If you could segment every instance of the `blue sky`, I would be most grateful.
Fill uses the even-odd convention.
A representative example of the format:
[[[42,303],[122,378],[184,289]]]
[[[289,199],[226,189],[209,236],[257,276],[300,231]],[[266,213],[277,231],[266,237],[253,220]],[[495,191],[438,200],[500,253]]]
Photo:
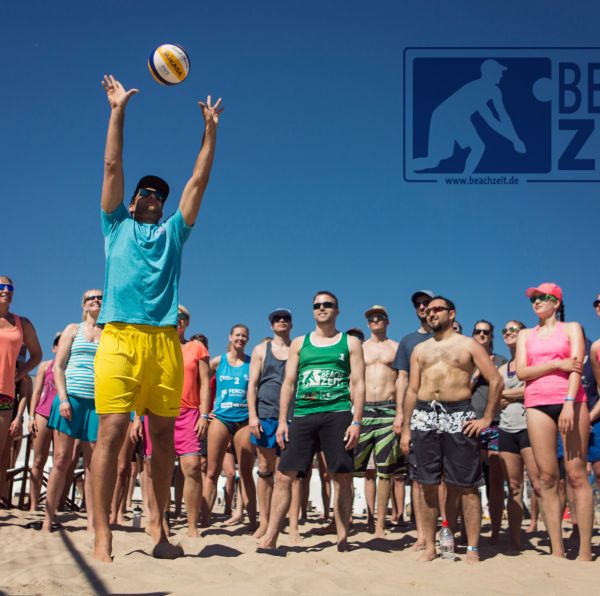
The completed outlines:
[[[4,63],[0,157],[3,173],[3,241],[0,270],[15,279],[14,312],[28,316],[36,326],[47,357],[53,333],[80,317],[79,301],[85,289],[104,285],[104,258],[99,213],[103,148],[109,108],[99,82],[105,72],[112,73],[128,88],[137,86],[142,92],[131,100],[127,113],[125,161],[126,196],[141,176],[151,172],[167,178],[172,190],[165,212],[174,211],[201,142],[202,120],[196,101],[210,95],[223,97],[224,107],[213,173],[195,229],[185,249],[179,299],[192,311],[192,330],[208,334],[213,354],[223,350],[230,324],[244,321],[251,329],[251,344],[268,333],[267,311],[286,305],[295,312],[295,333],[303,333],[313,327],[310,302],[315,289],[330,288],[340,296],[340,328],[366,327],[362,312],[373,303],[386,304],[391,316],[390,336],[399,338],[417,325],[408,299],[413,290],[426,287],[453,298],[466,331],[479,318],[489,319],[499,327],[510,317],[534,323],[524,289],[544,281],[555,281],[563,287],[568,318],[582,321],[592,339],[600,336],[600,324],[590,306],[598,291],[598,186],[594,184],[544,184],[489,188],[408,183],[403,180],[403,51],[410,46],[597,46],[598,6],[585,1],[549,5],[544,1],[488,3],[477,1],[386,2],[380,1],[224,2],[217,5],[107,0],[101,3],[71,1],[3,3],[0,9]],[[169,41],[184,46],[192,58],[189,80],[171,89],[153,82],[145,63],[152,48]]]

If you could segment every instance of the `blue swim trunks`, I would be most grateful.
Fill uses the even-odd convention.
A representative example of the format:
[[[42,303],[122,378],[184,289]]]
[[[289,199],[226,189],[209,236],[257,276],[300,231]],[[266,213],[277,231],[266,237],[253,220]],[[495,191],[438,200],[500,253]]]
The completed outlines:
[[[276,442],[276,433],[278,426],[278,418],[260,418],[260,422],[262,429],[261,435],[258,439],[251,433],[251,440],[252,444],[262,447],[269,448],[276,448],[279,456],[279,448]]]

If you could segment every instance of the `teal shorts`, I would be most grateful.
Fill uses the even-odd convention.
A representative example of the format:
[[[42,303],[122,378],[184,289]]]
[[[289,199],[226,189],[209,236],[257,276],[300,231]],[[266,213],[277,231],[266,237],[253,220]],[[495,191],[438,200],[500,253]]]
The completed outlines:
[[[87,442],[96,442],[98,430],[98,417],[96,412],[94,399],[84,398],[80,398],[70,395],[68,396],[72,411],[71,421],[67,420],[60,415],[60,402],[57,394],[53,401],[48,423],[48,427],[76,439]]]

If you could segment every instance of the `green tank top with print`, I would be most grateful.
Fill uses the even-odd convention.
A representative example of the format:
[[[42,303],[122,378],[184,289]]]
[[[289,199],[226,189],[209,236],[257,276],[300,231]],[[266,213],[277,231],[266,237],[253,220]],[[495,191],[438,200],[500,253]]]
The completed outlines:
[[[350,366],[347,333],[341,333],[339,341],[332,345],[320,347],[313,344],[310,339],[310,334],[305,335],[302,347],[299,354],[298,378],[294,416],[302,416],[315,413],[333,411],[346,411],[351,410],[350,390],[349,386],[350,376]]]

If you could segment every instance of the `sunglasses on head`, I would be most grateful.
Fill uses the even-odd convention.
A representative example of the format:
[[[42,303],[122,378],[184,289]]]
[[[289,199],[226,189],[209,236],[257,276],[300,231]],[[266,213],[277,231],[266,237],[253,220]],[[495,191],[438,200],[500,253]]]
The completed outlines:
[[[484,334],[485,336],[489,336],[491,334],[491,330],[489,329],[480,329],[476,328],[473,332],[473,335]]]
[[[542,302],[553,301],[551,302],[556,302],[558,301],[556,297],[550,294],[536,294],[538,295],[531,296],[529,299],[531,303],[532,304],[533,304],[538,300]]]
[[[380,313],[375,314],[369,315],[367,319],[369,323],[377,322],[382,321],[388,321],[388,317],[384,314]]]
[[[596,300],[593,302],[593,306],[594,308],[598,308],[600,305],[600,300]]]
[[[145,198],[150,196],[153,195],[162,203],[164,203],[166,199],[163,195],[163,194],[158,191],[145,188],[140,188],[139,190],[138,188],[138,193],[141,197]]]
[[[505,335],[514,333],[518,333],[521,329],[520,327],[516,326],[508,326],[510,327],[506,327],[501,330],[502,335]]]
[[[287,315],[274,315],[272,318],[272,323],[278,322],[280,321],[287,322],[291,322],[291,316]]]
[[[14,285],[5,283],[0,283],[0,291],[5,291],[11,293],[14,291]]]
[[[436,306],[428,308],[424,311],[427,317],[431,315],[432,314],[437,314],[443,311],[448,311],[451,309],[450,308],[443,306]]]
[[[86,303],[90,301],[97,300],[102,301],[103,297],[103,295],[89,295],[91,296],[86,296],[84,299],[84,303]]]
[[[313,310],[318,310],[322,307],[325,309],[333,309],[337,308],[337,304],[334,302],[328,301],[324,301],[326,302],[321,302],[313,303]]]

